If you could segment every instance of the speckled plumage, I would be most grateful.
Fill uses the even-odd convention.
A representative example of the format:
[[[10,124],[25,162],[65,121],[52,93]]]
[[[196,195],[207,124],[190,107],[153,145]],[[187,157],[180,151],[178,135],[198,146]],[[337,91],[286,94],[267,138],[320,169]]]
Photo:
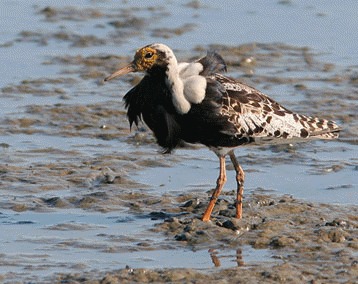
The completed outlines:
[[[225,156],[229,154],[237,174],[237,182],[236,217],[241,218],[244,173],[233,152],[236,147],[244,145],[271,143],[289,143],[293,140],[324,139],[330,139],[337,138],[340,128],[333,121],[297,114],[285,108],[261,92],[253,88],[221,74],[226,71],[226,65],[221,56],[214,52],[210,52],[204,57],[190,63],[178,63],[172,50],[163,44],[152,44],[138,50],[132,63],[116,72],[105,79],[110,79],[131,72],[144,71],[146,74],[139,84],[132,88],[124,97],[127,114],[130,124],[138,124],[139,120],[143,120],[153,132],[159,145],[169,152],[182,142],[199,143],[207,146],[218,155],[220,162],[220,173],[215,190],[203,218],[204,221],[208,221],[215,203],[226,180],[225,165]]]
[[[226,95],[223,96],[223,101],[221,111],[221,115],[226,116],[231,123],[235,125],[237,132],[234,134],[239,137],[246,136],[254,138],[252,142],[264,141],[268,142],[271,141],[275,143],[274,139],[293,139],[297,140],[318,139],[332,139],[338,137],[340,129],[333,121],[297,114],[287,109],[261,92],[253,88],[232,79],[219,74],[211,76],[217,81],[221,83],[226,91]]]

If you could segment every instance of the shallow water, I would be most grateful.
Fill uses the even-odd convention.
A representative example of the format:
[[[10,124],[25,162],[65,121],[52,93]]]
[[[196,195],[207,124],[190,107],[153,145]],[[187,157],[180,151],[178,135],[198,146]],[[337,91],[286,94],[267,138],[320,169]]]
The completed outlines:
[[[265,150],[260,150],[253,148],[236,150],[238,156],[243,155],[245,161],[248,154],[251,159],[256,160],[253,165],[243,163],[244,169],[248,171],[245,183],[247,191],[252,192],[263,187],[275,194],[291,194],[298,198],[316,202],[347,204],[357,204],[357,178],[354,173],[357,159],[351,156],[354,151],[355,147],[350,145],[346,146],[342,150],[341,143],[331,142],[329,153],[325,152],[327,145],[323,143],[315,143],[312,150],[305,148],[299,149],[291,156],[300,156],[299,160],[292,163],[287,161],[288,157],[282,157],[282,152],[275,153]],[[160,195],[164,191],[174,191],[189,190],[194,187],[211,188],[215,183],[215,178],[218,174],[218,162],[216,156],[207,149],[191,151],[178,151],[179,156],[187,158],[174,167],[162,168],[160,177],[156,173],[159,168],[152,168],[139,172],[137,180],[142,183],[147,183]],[[225,188],[234,189],[236,185],[235,174],[232,169],[228,174],[228,180]],[[338,171],[334,170],[334,165],[343,165]]]
[[[3,211],[1,215],[2,237],[1,253],[6,257],[1,264],[1,274],[5,274],[10,271],[30,278],[38,276],[48,276],[55,272],[74,272],[79,269],[87,270],[98,269],[105,267],[121,267],[136,264],[135,260],[139,256],[131,252],[136,245],[132,240],[153,241],[158,241],[158,236],[150,236],[142,231],[154,224],[145,219],[134,218],[130,215],[120,212],[116,214],[103,214],[83,212],[76,210],[66,210],[66,212],[30,213],[16,213]],[[136,261],[140,263],[146,261],[144,256]],[[135,226],[130,225],[135,222]]]
[[[31,278],[37,275],[48,276],[55,272],[61,267],[61,272],[74,272],[80,268],[84,270],[93,269],[101,270],[103,267],[120,268],[127,266],[134,268],[145,266],[149,268],[158,268],[163,267],[163,258],[166,262],[165,267],[171,268],[180,267],[189,267],[201,269],[214,267],[209,254],[215,254],[219,259],[222,268],[238,265],[232,251],[226,250],[214,250],[210,251],[204,250],[194,251],[187,249],[181,250],[180,254],[175,249],[158,249],[146,248],[144,244],[150,242],[159,243],[164,242],[165,238],[158,238],[157,234],[149,234],[147,230],[158,221],[152,221],[148,222],[148,218],[135,218],[131,215],[121,212],[113,214],[86,213],[74,210],[68,210],[65,214],[52,212],[50,216],[40,213],[16,213],[4,211],[1,215],[1,225],[3,229],[1,251],[6,258],[2,261],[0,273],[5,274],[9,272],[27,275]],[[257,261],[270,261],[270,253],[266,250],[255,250],[248,246],[243,246],[240,258],[247,264]]]
[[[121,99],[130,86],[130,81],[122,80],[103,85],[102,79],[117,67],[130,60],[135,49],[150,42],[163,42],[174,48],[182,61],[201,56],[210,48],[218,50],[228,62],[230,76],[242,79],[262,90],[291,109],[336,120],[344,129],[340,140],[326,143],[321,141],[289,146],[253,147],[238,149],[236,153],[246,172],[245,192],[248,200],[257,193],[275,197],[285,194],[310,202],[346,205],[356,205],[358,201],[357,100],[358,24],[355,0],[338,4],[307,1],[263,1],[255,6],[249,1],[231,2],[221,7],[214,1],[198,2],[156,1],[149,6],[143,2],[87,1],[63,1],[57,4],[52,1],[5,1],[0,2],[2,21],[0,33],[1,88],[0,161],[0,220],[1,256],[0,281],[37,281],[54,277],[55,273],[73,273],[77,271],[96,271],[94,275],[128,266],[134,268],[164,268],[189,267],[204,269],[217,267],[213,259],[218,256],[222,268],[237,267],[237,249],[241,249],[244,266],[251,267],[262,261],[281,264],[269,249],[256,250],[250,244],[241,244],[235,249],[214,240],[208,245],[177,242],[165,230],[152,231],[168,217],[195,216],[186,210],[178,211],[178,205],[196,199],[205,204],[218,174],[218,162],[214,154],[204,148],[179,149],[171,156],[161,155],[149,132],[140,128],[129,133]],[[235,188],[234,171],[229,168],[223,201],[233,202],[232,192]],[[163,212],[170,214],[157,218],[149,213]],[[254,59],[254,64],[241,64],[248,58]]]

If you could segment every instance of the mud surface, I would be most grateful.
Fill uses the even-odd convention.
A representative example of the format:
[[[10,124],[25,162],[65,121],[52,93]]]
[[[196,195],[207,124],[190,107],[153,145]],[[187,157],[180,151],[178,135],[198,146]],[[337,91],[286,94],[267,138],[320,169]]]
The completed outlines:
[[[221,283],[355,283],[358,278],[358,237],[357,180],[358,164],[357,147],[358,119],[357,104],[358,90],[357,55],[348,53],[345,47],[328,53],[327,49],[289,43],[291,38],[287,33],[287,42],[245,40],[233,42],[231,37],[218,28],[206,37],[204,33],[208,23],[206,17],[229,15],[217,10],[213,2],[189,1],[185,3],[161,1],[154,5],[92,1],[81,6],[70,1],[55,5],[49,1],[29,1],[27,8],[30,13],[20,14],[24,6],[8,1],[2,7],[6,12],[4,30],[0,35],[1,58],[4,63],[1,86],[0,149],[0,283],[132,283],[136,282]],[[246,173],[243,220],[234,219],[235,178],[233,168],[228,164],[228,182],[213,212],[212,222],[206,223],[200,221],[218,173],[218,162],[214,154],[200,146],[186,146],[169,155],[161,154],[150,131],[143,125],[130,131],[121,99],[126,91],[140,80],[140,74],[131,75],[109,84],[103,84],[103,78],[130,60],[135,49],[153,41],[166,43],[174,48],[179,60],[190,60],[204,55],[209,48],[217,51],[227,60],[229,75],[258,88],[292,110],[335,120],[344,128],[338,141],[237,149],[236,154]],[[331,21],[331,11],[308,3],[304,8],[312,21]],[[300,9],[292,0],[272,3],[278,11],[296,11]],[[243,17],[258,19],[263,11],[246,8]],[[13,24],[20,16],[24,15],[18,26]],[[222,41],[216,40],[215,34],[221,34]]]

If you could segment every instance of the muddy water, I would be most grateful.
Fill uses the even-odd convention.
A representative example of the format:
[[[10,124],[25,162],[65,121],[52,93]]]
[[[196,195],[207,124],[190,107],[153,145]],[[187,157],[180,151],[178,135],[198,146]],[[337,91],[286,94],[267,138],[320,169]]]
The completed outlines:
[[[357,19],[353,7],[356,3],[347,1],[338,6],[307,1],[266,1],[255,7],[247,0],[221,7],[214,1],[198,2],[156,1],[150,4],[143,3],[100,1],[66,1],[56,4],[51,1],[6,1],[1,1],[2,23],[0,32],[1,84],[0,152],[0,281],[7,283],[79,283],[188,282],[205,283],[209,281],[254,283],[261,282],[323,283],[354,282],[358,278],[357,145],[357,104],[358,88]],[[237,149],[237,155],[246,172],[243,221],[235,221],[233,203],[235,186],[233,169],[228,165],[228,182],[214,212],[212,223],[203,223],[198,219],[204,210],[218,173],[217,158],[205,148],[198,146],[179,149],[172,155],[162,155],[149,131],[142,125],[130,133],[122,101],[123,95],[141,76],[135,75],[104,85],[102,79],[117,67],[129,61],[135,49],[153,41],[166,43],[174,48],[180,60],[187,60],[204,55],[207,49],[216,49],[227,60],[229,74],[262,90],[291,109],[336,120],[344,129],[339,140],[327,143],[320,141],[293,145]]]

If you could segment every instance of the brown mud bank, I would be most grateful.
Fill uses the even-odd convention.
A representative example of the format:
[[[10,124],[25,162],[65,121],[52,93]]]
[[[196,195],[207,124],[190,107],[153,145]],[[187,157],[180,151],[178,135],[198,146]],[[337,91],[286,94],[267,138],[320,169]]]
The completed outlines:
[[[163,221],[157,224],[150,230],[167,237],[166,245],[188,248],[194,251],[206,249],[212,262],[212,268],[206,269],[190,269],[184,261],[181,268],[173,268],[151,269],[126,267],[118,270],[101,271],[101,273],[85,273],[59,274],[51,280],[58,283],[192,283],[206,283],[210,282],[221,283],[355,283],[358,277],[358,208],[354,206],[339,206],[306,202],[287,196],[276,196],[264,194],[251,194],[245,200],[245,210],[243,221],[231,217],[234,213],[234,208],[224,199],[220,199],[212,222],[206,223],[198,219],[196,215],[203,210],[206,204],[198,203],[194,197],[177,208],[158,202],[151,206],[160,210],[151,213],[152,218],[163,218]],[[245,262],[242,252],[248,245],[258,250],[267,249],[272,257],[259,258],[254,262]],[[230,256],[231,267],[220,268],[222,260]],[[185,216],[173,217],[178,211],[191,213]],[[232,254],[220,256],[220,250],[232,251]]]

